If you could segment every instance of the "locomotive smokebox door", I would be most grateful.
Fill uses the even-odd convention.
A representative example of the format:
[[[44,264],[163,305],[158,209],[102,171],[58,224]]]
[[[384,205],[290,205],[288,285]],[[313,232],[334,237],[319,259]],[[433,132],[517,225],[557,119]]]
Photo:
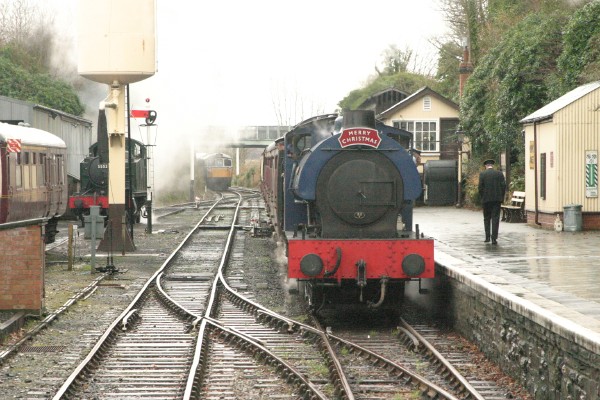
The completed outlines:
[[[366,127],[375,129],[376,125],[375,119],[375,115],[374,111],[370,110],[345,110],[343,114],[343,128]]]

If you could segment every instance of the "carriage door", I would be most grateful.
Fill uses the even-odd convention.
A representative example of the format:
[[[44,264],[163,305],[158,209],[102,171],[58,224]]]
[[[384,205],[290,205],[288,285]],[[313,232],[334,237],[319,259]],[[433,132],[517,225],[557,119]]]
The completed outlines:
[[[48,196],[48,200],[49,214],[53,203],[56,200],[54,199],[55,195],[54,184],[53,186],[55,171],[54,173],[55,166],[54,168],[55,162],[55,154],[49,154],[46,158],[46,185]]]
[[[46,153],[39,153],[38,168],[38,185],[41,189],[45,195],[44,214],[46,216],[48,216],[50,211],[51,201],[52,198],[51,187],[49,187],[48,181],[47,170],[48,172],[47,163],[47,158]]]

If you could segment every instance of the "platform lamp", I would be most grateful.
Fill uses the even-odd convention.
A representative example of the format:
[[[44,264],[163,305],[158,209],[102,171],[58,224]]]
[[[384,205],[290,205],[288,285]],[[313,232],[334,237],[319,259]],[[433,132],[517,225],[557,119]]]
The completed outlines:
[[[456,132],[458,159],[458,160],[457,189],[458,198],[457,202],[456,207],[462,207],[462,161],[463,153],[464,135],[464,131],[458,130]]]

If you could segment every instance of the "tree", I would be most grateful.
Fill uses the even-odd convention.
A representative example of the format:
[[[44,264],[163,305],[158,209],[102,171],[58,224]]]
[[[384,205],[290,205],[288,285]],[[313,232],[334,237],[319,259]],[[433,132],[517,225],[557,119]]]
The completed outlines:
[[[26,0],[0,1],[0,94],[31,102],[39,103],[52,108],[79,116],[83,114],[84,108],[76,93],[71,85],[51,75],[52,67],[51,62],[55,33],[51,30],[52,20],[35,5]]]
[[[558,67],[561,78],[562,76],[559,94],[566,92],[582,84],[600,79],[600,2],[597,1],[589,3],[576,12],[574,14],[567,25],[564,33],[564,46],[563,51],[558,60]]]
[[[341,109],[355,109],[368,98],[374,94],[389,88],[394,88],[406,93],[413,93],[424,86],[428,86],[437,92],[438,83],[435,79],[425,76],[408,72],[400,72],[393,75],[383,75],[373,79],[362,88],[353,91],[338,103]]]
[[[343,99],[338,104],[341,109],[355,109],[366,100],[374,94],[390,88],[394,88],[406,93],[412,93],[425,86],[437,90],[439,85],[437,81],[428,73],[419,72],[412,72],[412,68],[417,68],[418,64],[416,60],[418,59],[410,49],[400,50],[394,45],[390,45],[382,54],[383,72],[376,67],[375,68],[377,75],[371,76],[361,88],[353,90]]]
[[[482,58],[467,82],[461,108],[461,124],[474,145],[482,153],[498,154],[510,148],[523,146],[516,146],[520,136],[520,119],[552,100],[549,95],[550,87],[556,80],[556,61],[562,50],[561,29],[565,22],[565,17],[561,14],[530,14],[505,35],[503,39]]]
[[[308,118],[325,113],[324,109],[324,105],[308,99],[298,88],[290,89],[284,85],[278,85],[273,88],[271,97],[273,108],[277,122],[280,127],[290,127],[295,125]]]
[[[450,41],[438,45],[438,67],[436,79],[439,83],[439,88],[438,92],[459,104],[459,65],[462,60],[463,52],[463,46]]]
[[[83,114],[84,108],[77,95],[71,86],[60,80],[56,79],[45,73],[31,72],[16,63],[12,60],[8,49],[0,50],[0,94],[9,97],[41,104],[45,106],[69,113],[78,116]]]
[[[382,55],[383,59],[383,68],[384,66],[382,73],[376,66],[375,68],[379,76],[384,75],[393,75],[400,72],[406,72],[408,68],[409,63],[413,57],[413,51],[407,48],[403,51],[398,49],[397,46],[392,44],[387,49],[383,51]]]

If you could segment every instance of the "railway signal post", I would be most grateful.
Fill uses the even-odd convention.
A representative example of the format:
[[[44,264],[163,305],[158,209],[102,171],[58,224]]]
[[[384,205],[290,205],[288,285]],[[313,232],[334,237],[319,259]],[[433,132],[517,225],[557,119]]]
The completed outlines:
[[[146,138],[147,173],[146,189],[147,191],[147,199],[144,205],[145,209],[145,215],[147,220],[146,233],[152,234],[152,203],[154,180],[154,176],[153,153],[152,149],[154,145],[151,139],[151,127],[156,127],[155,123],[157,116],[157,111],[148,109],[146,110],[131,110],[130,117],[135,118],[143,118],[146,123],[139,126],[146,127]],[[146,104],[150,103],[150,99],[146,98]]]

